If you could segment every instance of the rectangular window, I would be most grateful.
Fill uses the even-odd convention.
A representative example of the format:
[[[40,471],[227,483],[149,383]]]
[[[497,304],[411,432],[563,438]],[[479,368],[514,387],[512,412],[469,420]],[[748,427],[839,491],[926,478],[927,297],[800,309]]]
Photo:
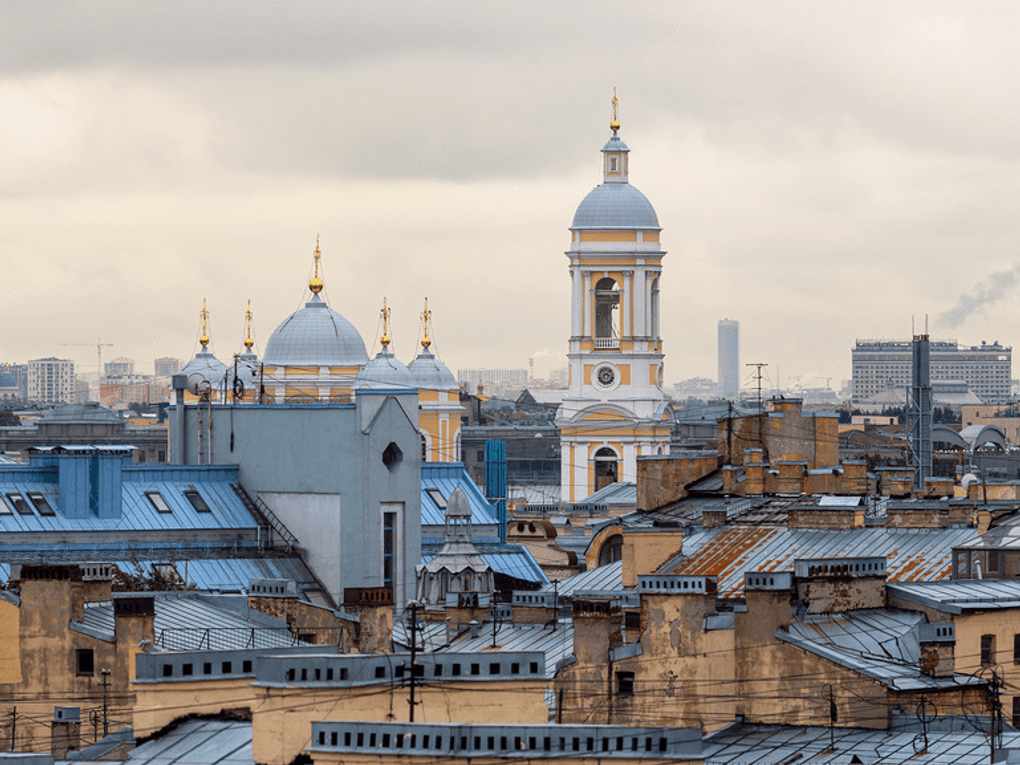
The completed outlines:
[[[635,676],[634,672],[616,672],[617,684],[617,696],[632,696],[634,693],[634,682]]]
[[[211,511],[207,504],[197,490],[192,489],[184,491],[185,497],[197,512],[207,513]]]
[[[94,676],[94,654],[93,649],[76,649],[76,676]]]
[[[31,507],[20,493],[9,493],[7,497],[12,507],[21,515],[33,515]]]
[[[446,509],[447,505],[447,502],[442,493],[442,492],[434,488],[426,489],[429,496],[435,503],[439,509]]]
[[[147,491],[145,495],[152,507],[160,513],[171,513],[172,511],[166,501],[158,491]]]
[[[980,656],[982,665],[990,665],[995,663],[995,635],[987,634],[981,636],[981,649]]]
[[[1014,637],[1014,647],[1013,645],[1014,655],[1013,660],[1015,664],[1020,664],[1020,634],[1015,634]]]
[[[383,558],[383,587],[394,587],[394,566],[396,550],[396,512],[383,512],[383,548],[382,552]]]
[[[55,516],[55,512],[43,494],[36,492],[29,492],[27,496],[35,506],[40,516]]]
[[[1013,696],[1012,701],[1012,719],[1011,721],[1014,728],[1020,727],[1020,697]]]

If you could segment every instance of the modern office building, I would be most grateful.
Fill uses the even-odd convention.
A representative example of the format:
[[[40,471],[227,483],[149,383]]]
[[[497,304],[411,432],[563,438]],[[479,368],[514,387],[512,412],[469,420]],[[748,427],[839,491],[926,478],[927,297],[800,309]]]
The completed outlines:
[[[75,366],[72,360],[60,359],[52,357],[28,361],[27,397],[36,403],[72,403],[76,401],[75,384]]]
[[[161,378],[165,377],[168,378],[177,373],[183,366],[183,364],[180,359],[173,357],[161,357],[154,360],[154,372],[155,376]]]
[[[739,394],[740,384],[739,355],[739,321],[724,319],[719,321],[718,328],[718,391],[720,396],[727,398],[735,397]]]
[[[941,381],[963,381],[983,402],[991,404],[1008,402],[1010,394],[1011,368],[1011,348],[1003,346],[996,341],[990,344],[984,342],[979,346],[963,346],[954,341],[934,341],[930,342],[931,379],[933,383]],[[852,403],[857,404],[887,389],[896,387],[907,388],[911,385],[911,363],[912,343],[906,340],[857,340],[852,352]]]

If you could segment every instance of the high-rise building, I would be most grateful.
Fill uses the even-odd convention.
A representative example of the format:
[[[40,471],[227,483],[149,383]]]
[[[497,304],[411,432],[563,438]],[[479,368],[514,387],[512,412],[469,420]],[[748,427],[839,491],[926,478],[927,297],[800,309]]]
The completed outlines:
[[[569,348],[570,389],[555,418],[561,434],[561,495],[564,502],[577,502],[606,485],[618,481],[636,481],[637,457],[668,454],[674,414],[662,389],[664,355],[660,333],[659,282],[665,253],[660,246],[660,225],[650,201],[628,181],[629,149],[619,137],[614,107],[611,137],[602,149],[603,183],[590,192],[578,207],[570,227],[569,270],[572,288]]]
[[[27,387],[28,369],[26,364],[0,363],[0,399],[14,399],[23,400],[27,398]]]
[[[718,322],[718,391],[720,396],[727,398],[738,396],[740,387],[739,360],[739,322],[735,320],[723,319]]]
[[[158,378],[168,378],[176,374],[182,369],[183,365],[180,359],[172,357],[162,357],[154,360],[154,375]]]
[[[1011,348],[1000,345],[997,341],[969,347],[960,345],[954,341],[933,341],[929,342],[931,382],[962,381],[985,403],[996,404],[1009,402],[1011,374]],[[858,339],[852,351],[852,402],[856,405],[889,388],[907,388],[911,387],[912,341],[862,340]]]
[[[120,357],[104,364],[104,372],[106,378],[118,378],[130,376],[134,374],[134,360],[123,357]]]
[[[27,398],[38,403],[74,403],[77,399],[75,384],[75,366],[72,360],[60,359],[52,357],[28,361]]]

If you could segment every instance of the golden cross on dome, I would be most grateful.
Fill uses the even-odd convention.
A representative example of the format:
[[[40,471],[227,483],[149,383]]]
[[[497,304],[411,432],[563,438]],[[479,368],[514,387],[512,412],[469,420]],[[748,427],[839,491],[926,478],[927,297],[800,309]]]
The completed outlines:
[[[384,304],[381,313],[383,324],[383,334],[380,341],[383,348],[387,348],[391,341],[388,335],[388,323],[390,315],[390,308],[388,310],[386,298],[384,296]]]
[[[614,132],[618,130],[620,126],[618,119],[618,100],[616,92],[616,87],[613,87],[613,94],[612,102],[613,112],[613,118],[610,127]]]
[[[200,343],[203,347],[203,350],[209,344],[210,340],[207,333],[207,328],[208,316],[209,316],[206,305],[206,300],[204,297],[202,310],[200,314],[202,321],[202,335],[200,338]]]
[[[312,293],[317,294],[323,289],[323,283],[319,276],[319,266],[321,257],[321,253],[319,245],[319,236],[317,233],[316,242],[316,247],[314,253],[314,274],[313,278],[309,283],[309,288]]]
[[[429,336],[429,326],[431,318],[431,313],[428,307],[428,299],[426,296],[424,310],[422,314],[422,318],[424,327],[424,336],[421,341],[421,344],[424,349],[428,349],[431,344],[431,340]]]
[[[246,336],[244,342],[244,346],[249,349],[254,345],[254,342],[251,335],[251,321],[252,317],[251,308],[251,302],[249,298],[247,305],[246,316]]]

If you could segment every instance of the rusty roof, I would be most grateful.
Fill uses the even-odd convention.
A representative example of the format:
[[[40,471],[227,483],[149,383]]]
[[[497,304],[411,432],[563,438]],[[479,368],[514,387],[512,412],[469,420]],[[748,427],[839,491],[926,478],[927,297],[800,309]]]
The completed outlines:
[[[660,573],[718,577],[719,598],[739,598],[743,596],[743,579],[745,571],[792,571],[797,558],[837,558],[886,557],[888,561],[888,581],[940,581],[950,577],[952,549],[977,537],[975,528],[923,529],[893,529],[878,527],[849,530],[819,529],[791,529],[779,527],[727,526],[695,532],[684,539],[682,554],[659,568]]]

